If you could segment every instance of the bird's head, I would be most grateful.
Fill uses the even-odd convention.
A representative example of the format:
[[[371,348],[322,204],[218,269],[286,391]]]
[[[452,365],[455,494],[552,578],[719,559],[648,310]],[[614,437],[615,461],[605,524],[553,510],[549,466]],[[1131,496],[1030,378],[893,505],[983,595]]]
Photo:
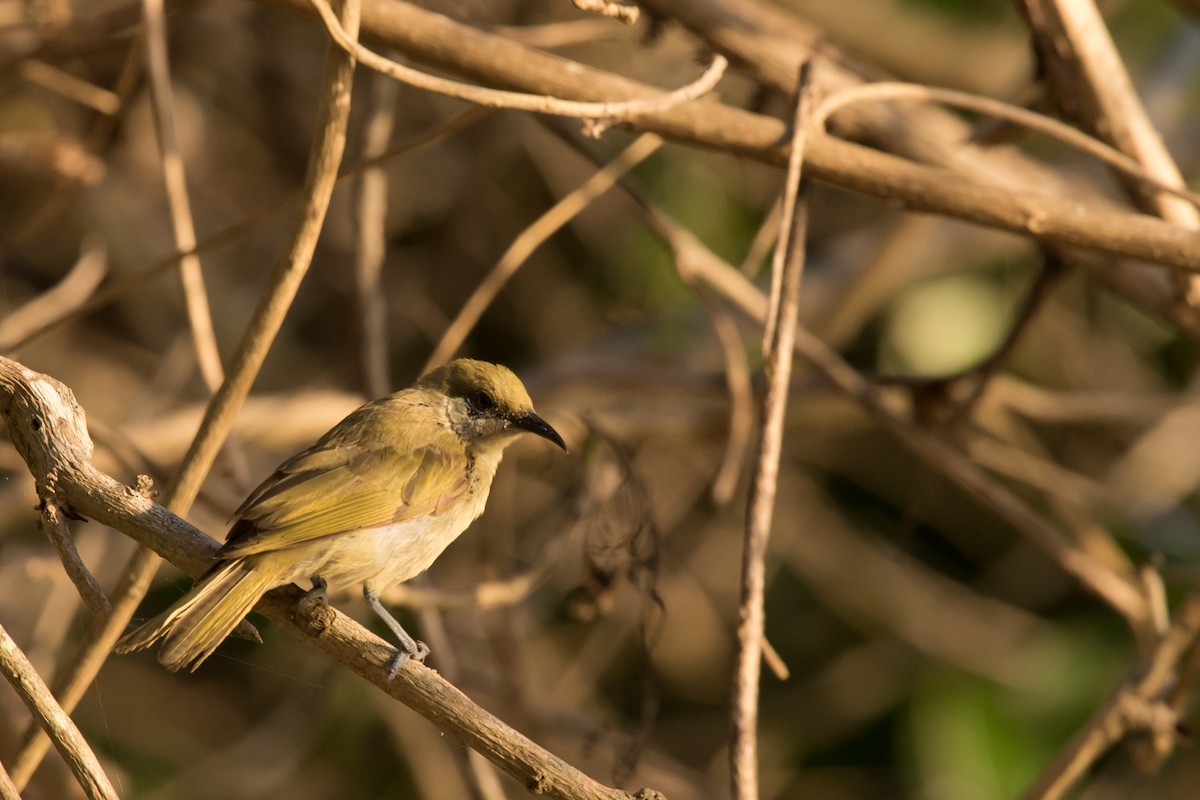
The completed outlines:
[[[452,426],[465,443],[476,445],[491,443],[504,446],[522,432],[530,432],[549,440],[563,449],[567,449],[561,436],[534,412],[532,401],[522,383],[512,371],[503,366],[471,359],[456,359],[427,374],[418,381],[417,386],[445,394],[449,399]]]

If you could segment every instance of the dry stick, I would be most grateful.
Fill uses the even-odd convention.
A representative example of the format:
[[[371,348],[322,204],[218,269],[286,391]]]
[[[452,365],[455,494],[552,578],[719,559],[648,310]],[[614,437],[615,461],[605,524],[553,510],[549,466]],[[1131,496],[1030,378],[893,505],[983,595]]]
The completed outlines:
[[[105,115],[112,116],[120,111],[122,103],[121,99],[117,94],[62,70],[41,60],[28,58],[20,61],[17,66],[18,72],[25,80],[43,87]]]
[[[651,96],[631,100],[595,103],[574,101],[543,95],[488,89],[427,74],[385,58],[349,38],[333,16],[326,0],[309,0],[324,23],[332,40],[367,67],[414,87],[492,108],[504,108],[590,119],[627,120],[646,113],[656,113],[698,98],[711,91],[721,79],[728,64],[724,57],[717,55],[700,77],[692,83],[668,93],[659,92]]]
[[[1137,95],[1131,79],[1093,0],[1026,0],[1027,5],[1039,5],[1050,30],[1033,30],[1043,60],[1054,59],[1056,68],[1070,71],[1074,79],[1069,89],[1085,94],[1082,112],[1090,117],[1086,122],[1093,130],[1104,133],[1120,150],[1134,159],[1162,183],[1179,189],[1185,185],[1179,169]],[[1134,184],[1134,194],[1139,206],[1183,228],[1194,230],[1200,229],[1200,211],[1176,199]],[[1184,302],[1193,307],[1200,305],[1200,276],[1176,276]],[[1058,73],[1052,68],[1051,77]]]
[[[326,212],[344,148],[354,61],[331,46],[327,51],[318,125],[305,182],[307,201],[294,227],[290,247],[277,263],[235,355],[228,377],[210,401],[198,432],[182,462],[181,472],[166,496],[166,504],[173,513],[183,514],[190,508],[260,368],[309,265]],[[64,706],[72,709],[90,685],[148,589],[161,560],[150,548],[142,547],[131,559],[112,598],[113,612],[90,630],[88,640],[57,692]],[[45,751],[44,738],[26,737],[13,776],[19,786],[27,783]],[[343,12],[349,29],[358,32],[358,0],[346,0]]]
[[[196,235],[187,189],[185,170],[176,135],[173,93],[171,88],[163,4],[163,0],[142,0],[150,89],[161,154],[161,165],[176,248],[183,253],[195,249]],[[208,298],[199,258],[194,254],[181,258],[179,267],[193,343],[201,374],[210,393],[215,392],[225,378],[212,321]]]
[[[741,272],[749,278],[753,279],[758,273],[765,257],[775,245],[780,229],[782,213],[782,196],[776,198],[752,239],[740,266]]]
[[[355,275],[360,323],[360,360],[364,393],[369,398],[383,397],[390,389],[387,326],[387,312],[382,284],[382,272],[386,257],[386,227],[388,179],[380,165],[362,171],[358,181],[358,244],[355,254]],[[398,84],[382,75],[373,75],[369,82],[368,119],[363,136],[362,156],[369,160],[377,157],[385,151],[393,133]]]
[[[1172,688],[1177,666],[1195,645],[1200,629],[1200,593],[1193,593],[1180,605],[1169,628],[1109,699],[1092,717],[1023,796],[1027,800],[1057,800],[1104,753],[1131,730],[1146,730],[1156,734],[1166,728],[1169,738],[1173,738],[1175,715],[1163,701],[1163,692]]]
[[[800,72],[791,143],[791,153],[784,191],[783,220],[772,271],[780,276],[771,282],[775,293],[769,302],[766,329],[770,331],[764,355],[767,388],[761,403],[761,419],[756,460],[747,510],[737,633],[738,648],[732,705],[732,739],[730,747],[730,765],[733,796],[738,800],[758,800],[757,729],[760,669],[764,631],[765,558],[772,522],[797,323],[807,221],[807,202],[802,193],[801,176],[807,131],[812,111],[811,62],[804,62]]]
[[[447,328],[422,370],[427,371],[445,362],[461,347],[469,332],[476,324],[502,288],[536,249],[618,181],[620,177],[654,153],[664,142],[652,133],[638,138],[607,165],[593,174],[581,185],[566,195],[519,234],[485,278],[476,288]]]
[[[34,476],[57,475],[56,488],[65,507],[123,533],[151,548],[189,574],[200,575],[211,565],[220,545],[184,520],[95,468],[91,461],[92,445],[79,407],[68,387],[0,356],[0,415],[6,419],[10,439]],[[632,800],[631,795],[599,783],[529,740],[477,705],[432,670],[411,662],[391,681],[387,673],[394,648],[335,609],[328,607],[307,620],[296,619],[296,606],[305,593],[295,585],[271,591],[256,608],[285,629],[303,637],[392,697],[402,701],[462,743],[480,752],[531,791],[564,800]]]
[[[21,800],[19,792],[7,771],[1,763],[0,765],[0,800]]]
[[[20,342],[60,317],[64,312],[68,313],[79,308],[91,298],[107,272],[107,253],[96,237],[88,236],[83,241],[80,255],[76,263],[62,280],[54,286],[6,315],[0,322],[0,352],[9,352]]]
[[[1200,196],[1180,184],[1175,185],[1151,172],[1140,162],[1094,137],[1051,117],[987,97],[960,91],[900,82],[880,82],[852,88],[839,92],[823,101],[816,115],[822,128],[826,127],[828,120],[841,110],[863,103],[902,100],[930,102],[965,109],[1006,121],[1053,138],[1091,156],[1116,170],[1134,182],[1181,199],[1192,206],[1200,206]]]
[[[581,11],[597,13],[614,19],[626,25],[636,24],[640,15],[640,9],[635,5],[629,5],[609,0],[572,0],[573,4]]]
[[[53,544],[63,564],[68,577],[72,580],[85,604],[94,615],[101,618],[111,613],[112,607],[102,588],[83,562],[72,538],[63,511],[54,500],[43,500],[41,510],[41,526]],[[49,487],[48,492],[52,497],[54,493],[53,487]]]
[[[303,186],[285,195],[271,206],[200,241],[192,251],[175,253],[150,266],[128,276],[99,292],[90,300],[77,307],[65,308],[61,314],[44,322],[38,327],[11,342],[5,342],[0,349],[12,353],[39,337],[64,324],[112,303],[137,291],[175,265],[185,256],[193,253],[197,254],[229,243],[245,235],[276,214],[289,210],[305,196]],[[427,145],[477,122],[489,113],[489,109],[473,108],[406,139],[375,158],[363,159],[343,171],[337,180],[351,177],[381,164],[392,158],[413,153]]]
[[[723,307],[711,301],[707,294],[707,288],[693,285],[695,294],[709,321],[721,350],[730,405],[728,435],[723,453],[710,487],[710,498],[716,507],[722,507],[732,500],[740,478],[753,432],[754,418],[753,386],[744,346],[736,324]],[[780,662],[776,654],[774,662],[769,662],[776,674],[781,674],[776,664]]]
[[[31,663],[4,628],[0,624],[0,670],[30,711],[36,721],[49,735],[87,796],[92,800],[117,800],[118,796],[94,753],[65,710],[59,706],[51,692],[39,676]]]

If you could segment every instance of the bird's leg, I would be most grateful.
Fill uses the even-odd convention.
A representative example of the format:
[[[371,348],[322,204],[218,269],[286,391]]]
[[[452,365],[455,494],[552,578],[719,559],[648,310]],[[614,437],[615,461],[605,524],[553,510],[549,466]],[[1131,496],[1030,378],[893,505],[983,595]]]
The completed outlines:
[[[327,589],[328,585],[327,581],[318,575],[315,575],[310,578],[312,586],[305,595],[304,602],[315,602],[324,605],[328,605],[328,601]]]
[[[364,586],[363,594],[371,608],[385,623],[398,639],[399,648],[389,667],[388,681],[393,679],[405,662],[411,658],[419,662],[423,660],[429,653],[429,648],[425,643],[415,640],[404,630],[402,626],[384,607],[380,601],[376,592],[368,586]]]

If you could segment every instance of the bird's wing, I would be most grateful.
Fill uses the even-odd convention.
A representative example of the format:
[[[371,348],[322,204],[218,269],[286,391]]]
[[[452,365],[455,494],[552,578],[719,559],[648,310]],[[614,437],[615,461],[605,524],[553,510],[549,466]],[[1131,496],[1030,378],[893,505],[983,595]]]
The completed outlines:
[[[468,489],[468,460],[464,450],[426,447],[402,453],[386,447],[367,449],[352,445],[314,447],[288,460],[247,498],[235,514],[239,518],[231,529],[221,555],[228,558],[284,549],[325,537],[385,525],[441,511],[462,497]]]

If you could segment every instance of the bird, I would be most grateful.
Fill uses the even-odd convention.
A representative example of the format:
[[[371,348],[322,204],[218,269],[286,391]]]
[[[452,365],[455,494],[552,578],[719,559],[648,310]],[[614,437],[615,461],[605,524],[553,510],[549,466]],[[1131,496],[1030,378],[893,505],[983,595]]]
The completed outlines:
[[[479,360],[456,359],[428,373],[408,388],[362,405],[322,436],[315,444],[283,462],[240,505],[214,564],[185,595],[162,613],[124,635],[115,648],[120,654],[140,650],[162,641],[157,658],[168,670],[196,669],[234,629],[267,591],[306,578],[313,582],[308,596],[324,601],[326,585],[361,585],[366,602],[396,636],[398,647],[389,667],[389,681],[409,659],[422,662],[430,649],[410,636],[379,600],[379,592],[422,573],[483,512],[503,451],[523,433],[533,433],[568,451],[560,434],[534,412],[532,401],[520,379],[507,367]]]

